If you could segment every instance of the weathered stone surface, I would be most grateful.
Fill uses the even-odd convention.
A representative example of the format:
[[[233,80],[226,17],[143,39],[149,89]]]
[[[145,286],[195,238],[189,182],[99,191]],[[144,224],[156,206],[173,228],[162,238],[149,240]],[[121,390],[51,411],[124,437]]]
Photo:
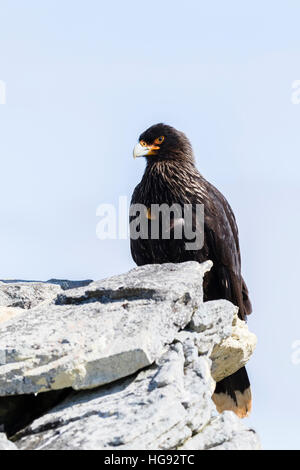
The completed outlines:
[[[257,340],[255,335],[249,331],[246,323],[238,318],[238,308],[226,300],[204,302],[193,316],[190,325],[190,329],[196,332],[195,339],[200,354],[208,354],[212,361],[212,375],[215,380],[219,381],[237,371],[247,363],[254,351],[256,346]],[[178,335],[185,335],[184,331]]]
[[[7,307],[27,309],[33,308],[43,302],[52,301],[61,291],[87,286],[92,282],[91,280],[75,281],[52,279],[46,282],[34,281],[8,280],[0,280],[0,307]],[[0,311],[0,323],[1,321],[1,309]]]
[[[6,435],[4,433],[0,433],[0,451],[7,450],[18,450],[17,446],[13,443],[7,439]]]
[[[0,422],[9,436],[17,432],[13,439],[19,449],[112,449],[196,449],[257,449],[261,446],[255,432],[246,428],[232,412],[218,414],[211,399],[215,385],[214,378],[220,379],[243,366],[255,348],[256,338],[237,317],[237,308],[227,301],[220,300],[203,303],[202,280],[211,263],[190,263],[144,266],[125,274],[70,290],[64,290],[59,286],[53,297],[49,296],[30,309],[8,306],[2,308],[3,321],[0,327]]]
[[[20,449],[48,450],[101,449],[121,450],[130,449],[193,449],[202,450],[215,448],[244,449],[259,448],[259,442],[255,433],[246,429],[237,417],[230,412],[217,417],[211,398],[214,388],[214,382],[211,377],[209,359],[205,356],[198,356],[198,352],[192,338],[186,337],[184,343],[177,342],[169,347],[168,351],[161,358],[157,366],[152,366],[129,379],[88,392],[75,393],[46,415],[36,420],[16,437],[16,443]]]
[[[0,336],[0,358],[2,362],[0,369],[0,396],[35,393],[71,387],[75,389],[93,388],[132,374],[158,359],[173,340],[178,330],[184,328],[203,301],[202,279],[206,271],[210,269],[211,262],[202,263],[190,262],[174,265],[150,265],[134,269],[128,273],[105,280],[91,283],[89,286],[62,292],[59,286],[47,286],[57,290],[56,300],[51,302],[47,301],[3,323]]]
[[[219,381],[235,372],[245,365],[249,360],[255,349],[257,343],[257,339],[255,335],[249,331],[247,324],[243,321],[242,321],[235,315],[233,319],[231,335],[224,339],[218,344],[215,345],[211,355],[212,363],[212,372],[213,378],[217,381]]]
[[[30,309],[44,302],[50,301],[63,291],[59,285],[36,282],[29,283],[25,282],[13,283],[0,282],[0,307],[15,307],[25,309]]]
[[[139,373],[136,377],[89,392],[81,392],[66,400],[49,414],[37,420],[20,434],[17,444],[20,449],[123,449],[168,449],[175,448],[189,438],[195,430],[202,427],[209,420],[213,405],[210,397],[214,386],[211,377],[207,358],[193,357],[189,358],[185,356],[183,344],[177,343],[169,348],[160,361],[160,365],[151,367]]]
[[[93,281],[94,280],[87,280],[75,281],[56,279],[51,279],[45,282],[48,284],[52,284],[59,285],[63,290],[67,290],[76,288],[83,287],[90,285]]]
[[[227,300],[217,300],[215,301],[209,301],[202,304],[200,306],[193,316],[189,326],[191,330],[196,332],[195,337],[197,341],[199,353],[204,354],[208,354],[210,355],[215,345],[221,343],[221,341],[230,336],[232,332],[232,325],[233,317],[239,309]]]
[[[67,290],[75,288],[87,286],[93,282],[94,281],[89,279],[87,280],[74,280],[56,279],[54,278],[47,281],[22,280],[16,279],[1,279],[0,282],[0,288],[1,290],[1,285],[6,284],[12,285],[13,284],[23,284],[27,285],[42,284],[50,284],[59,285],[63,290]]]
[[[229,411],[225,411],[221,415],[213,417],[206,427],[201,432],[197,433],[185,442],[180,448],[180,450],[261,450],[260,440],[254,430],[246,429],[242,421],[233,413]]]

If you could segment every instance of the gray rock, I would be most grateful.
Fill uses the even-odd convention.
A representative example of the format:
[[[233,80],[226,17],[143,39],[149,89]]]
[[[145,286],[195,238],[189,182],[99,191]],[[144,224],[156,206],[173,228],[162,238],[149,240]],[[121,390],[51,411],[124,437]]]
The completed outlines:
[[[255,335],[249,331],[246,323],[238,318],[238,308],[226,300],[204,302],[193,316],[190,325],[190,329],[196,332],[195,339],[199,354],[208,354],[212,361],[212,375],[215,381],[219,381],[237,371],[247,363],[254,351],[256,346],[257,340]],[[178,337],[184,335],[184,331],[178,333]]]
[[[178,330],[184,328],[190,321],[194,313],[203,302],[202,282],[205,272],[211,268],[211,262],[202,263],[190,262],[181,264],[152,265],[136,268],[129,272],[103,281],[93,282],[89,286],[62,292],[60,286],[45,286],[56,290],[54,300],[45,302],[3,323],[0,336],[0,396],[35,393],[71,387],[76,390],[96,387],[129,375],[151,364],[161,356],[174,338]]]
[[[136,376],[118,383],[88,392],[81,392],[66,400],[48,414],[38,419],[18,435],[17,446],[22,449],[48,450],[59,449],[111,449],[115,450],[134,449],[175,449],[186,441],[199,429],[203,428],[210,419],[214,407],[210,397],[214,386],[210,373],[209,360],[205,357],[196,357],[195,361],[186,363],[185,348],[181,343],[176,343],[161,357],[159,364],[141,372]]]
[[[44,302],[51,301],[62,291],[61,287],[59,285],[36,282],[29,283],[25,282],[13,283],[0,282],[0,307],[9,307],[25,309],[31,309]]]
[[[52,284],[59,285],[63,290],[67,290],[76,288],[83,287],[90,285],[93,281],[94,280],[69,281],[71,280],[49,279],[51,280],[46,281],[47,284]]]
[[[21,429],[12,439],[20,450],[65,450],[82,449],[86,450],[169,449],[191,450],[260,449],[259,440],[255,432],[246,428],[232,412],[218,413],[211,399],[215,386],[215,379],[222,378],[243,366],[254,350],[256,338],[237,317],[237,308],[225,300],[203,302],[202,282],[206,271],[210,270],[211,262],[203,263],[190,262],[179,264],[153,265],[137,268],[125,274],[66,291],[58,285],[52,285],[57,291],[29,309],[3,305],[3,321],[0,328],[0,419],[8,425],[9,435]],[[28,416],[23,416],[28,407],[26,403],[33,404]],[[8,399],[9,403],[10,415],[5,412]],[[18,424],[19,412],[23,417]]]
[[[183,344],[178,342],[170,346],[168,350],[161,358],[157,366],[152,366],[133,377],[92,391],[75,393],[49,413],[35,421],[15,437],[18,448],[26,450],[73,450],[77,449],[94,450],[165,449],[196,450],[219,449],[260,449],[259,439],[253,431],[247,430],[239,419],[230,411],[217,416],[211,397],[214,387],[210,372],[210,360],[205,356],[198,357],[197,350],[191,338],[186,338]]]
[[[193,316],[190,325],[190,329],[198,334],[194,335],[197,339],[199,353],[204,354],[208,354],[210,355],[215,345],[220,344],[222,340],[229,337],[232,332],[232,324],[234,315],[235,315],[239,309],[227,300],[218,300],[216,301],[209,301],[202,304],[200,306]]]
[[[7,450],[18,450],[17,446],[12,442],[8,440],[5,434],[4,433],[0,433],[0,451]]]
[[[87,286],[94,281],[92,280],[81,280],[77,281],[61,279],[54,279],[56,278],[45,281],[26,280],[10,279],[4,279],[0,280],[0,287],[2,283],[3,284],[27,284],[25,285],[34,284],[50,284],[59,285],[63,290],[67,290],[75,288]]]
[[[211,354],[212,364],[212,375],[215,380],[219,381],[228,376],[234,373],[242,367],[246,365],[253,353],[256,347],[257,339],[255,335],[249,331],[247,324],[239,319],[235,313],[232,324],[231,334],[227,337],[222,339],[220,343],[215,345]]]
[[[232,411],[225,411],[220,415],[212,417],[211,421],[207,425],[202,431],[195,434],[180,447],[180,450],[260,450],[261,448],[260,440],[254,430],[247,429],[239,418]]]
[[[46,282],[34,281],[10,280],[0,280],[0,307],[14,307],[26,309],[34,308],[36,306],[45,301],[51,301],[63,290],[67,290],[87,286],[93,282],[92,280],[76,281],[52,279]]]

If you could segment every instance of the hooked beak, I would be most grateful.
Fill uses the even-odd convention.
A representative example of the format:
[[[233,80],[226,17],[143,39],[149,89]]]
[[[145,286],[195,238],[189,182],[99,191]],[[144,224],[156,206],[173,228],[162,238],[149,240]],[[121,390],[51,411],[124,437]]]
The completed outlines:
[[[150,155],[154,155],[156,150],[159,150],[160,147],[155,145],[143,146],[139,143],[137,143],[134,148],[133,153],[133,157],[134,159],[138,157],[146,156]]]

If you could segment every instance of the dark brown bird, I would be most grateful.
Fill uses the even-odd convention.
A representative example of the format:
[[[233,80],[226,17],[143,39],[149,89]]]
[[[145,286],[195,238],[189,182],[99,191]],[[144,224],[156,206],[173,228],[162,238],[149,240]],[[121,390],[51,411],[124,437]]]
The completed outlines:
[[[196,204],[204,204],[204,242],[201,249],[186,250],[186,238],[177,239],[172,233],[178,219],[174,216],[171,220],[171,237],[165,240],[160,229],[158,239],[135,237],[131,237],[131,250],[132,256],[137,265],[171,262],[178,263],[193,260],[201,262],[211,259],[214,266],[206,276],[204,284],[204,300],[226,299],[239,307],[239,316],[243,321],[252,311],[247,288],[241,274],[241,260],[237,224],[231,208],[224,196],[197,171],[191,145],[185,134],[165,124],[156,124],[141,134],[139,141],[134,150],[134,157],[146,156],[146,168],[142,179],[135,189],[132,198],[131,204],[143,204],[146,209],[146,219],[150,226],[152,219],[152,204],[177,204],[183,208],[185,204],[191,204],[193,215],[193,229],[197,230],[195,215]],[[232,375],[217,383],[213,399],[219,412],[232,409],[239,417],[246,417],[251,409],[251,393],[249,379],[244,367]],[[129,219],[132,223],[133,216]]]

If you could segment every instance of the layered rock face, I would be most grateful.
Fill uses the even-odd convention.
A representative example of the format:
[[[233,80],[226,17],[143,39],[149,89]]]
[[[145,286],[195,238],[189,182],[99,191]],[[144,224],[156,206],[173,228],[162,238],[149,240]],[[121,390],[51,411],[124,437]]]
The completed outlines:
[[[0,448],[35,449],[121,449],[256,449],[260,446],[256,432],[246,429],[242,422],[231,412],[218,414],[211,399],[216,380],[220,380],[236,371],[248,361],[256,345],[256,338],[237,317],[237,308],[225,300],[203,302],[202,278],[211,267],[211,262],[202,263],[189,262],[180,264],[150,265],[136,268],[125,274],[95,282],[88,281],[73,285],[65,281],[50,281],[46,283],[0,282],[0,426],[10,439],[0,433]]]

